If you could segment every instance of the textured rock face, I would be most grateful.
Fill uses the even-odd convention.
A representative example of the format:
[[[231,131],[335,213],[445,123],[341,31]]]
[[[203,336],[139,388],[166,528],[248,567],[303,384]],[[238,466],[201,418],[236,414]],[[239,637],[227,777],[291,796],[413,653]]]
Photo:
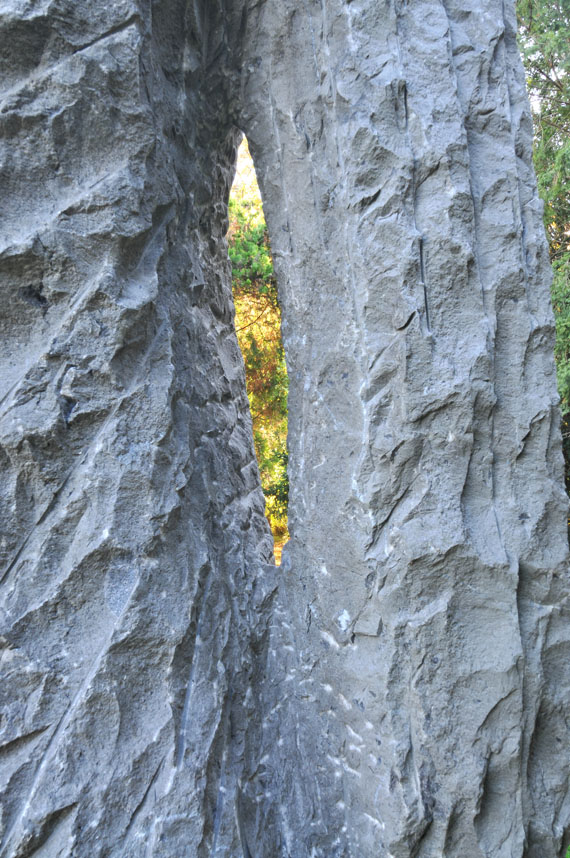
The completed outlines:
[[[252,663],[264,623],[262,561],[272,557],[253,451],[242,364],[233,329],[229,266],[224,242],[225,208],[235,157],[236,132],[228,133],[224,89],[214,78],[208,85],[179,4],[167,4],[155,14],[135,3],[17,3],[3,10],[1,42],[3,46],[2,151],[3,222],[1,251],[3,348],[1,445],[3,543],[2,626],[2,856],[54,855],[109,856],[237,854],[239,837],[235,829],[235,787],[247,724],[255,730]]]
[[[263,858],[413,858],[556,858],[569,823],[567,554],[545,245],[530,158],[531,129],[510,4],[497,0],[322,3],[262,2],[13,2],[0,8],[2,228],[0,254],[3,353],[1,434],[2,572],[1,858],[32,856],[217,856]],[[252,445],[242,365],[233,330],[229,271],[223,237],[238,127],[247,133],[260,180],[280,282],[290,380],[291,541],[276,577]]]
[[[283,687],[292,689],[271,719],[283,753],[268,755],[282,789],[276,813],[279,849],[290,855],[558,856],[567,813],[568,760],[565,755],[564,698],[568,695],[565,502],[561,488],[546,253],[531,164],[531,127],[516,46],[514,12],[508,3],[455,2],[315,4],[300,12],[267,3],[250,25],[272,45],[249,83],[251,103],[246,128],[258,169],[282,284],[291,385],[292,538],[284,583],[291,647],[273,646],[274,671],[286,661]]]

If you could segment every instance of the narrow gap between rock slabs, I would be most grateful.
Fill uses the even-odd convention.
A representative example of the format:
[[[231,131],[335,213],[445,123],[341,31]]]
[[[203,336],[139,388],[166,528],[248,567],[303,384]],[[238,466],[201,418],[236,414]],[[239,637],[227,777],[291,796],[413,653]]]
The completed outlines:
[[[288,379],[281,333],[281,316],[268,232],[265,221],[257,178],[245,136],[239,148],[235,176],[229,200],[228,248],[232,267],[232,284],[235,309],[235,325],[238,342],[244,359],[247,391],[252,419],[254,444],[265,501],[265,512],[273,534],[276,565],[280,565],[282,548],[288,537],[287,509],[289,488],[287,470],[287,407]]]

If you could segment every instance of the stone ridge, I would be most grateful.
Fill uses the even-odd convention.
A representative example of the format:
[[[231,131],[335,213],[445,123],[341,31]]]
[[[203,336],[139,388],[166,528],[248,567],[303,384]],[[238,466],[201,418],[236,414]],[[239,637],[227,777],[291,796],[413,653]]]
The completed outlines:
[[[529,858],[560,857],[568,828],[568,560],[546,247],[531,160],[532,131],[510,0],[358,0],[300,4],[284,0],[159,0],[7,2],[0,13],[2,372],[0,402],[1,629],[0,858]],[[226,244],[227,202],[241,130],[247,134],[259,178],[281,291],[290,388],[291,539],[277,577],[253,449],[242,359],[235,338]]]

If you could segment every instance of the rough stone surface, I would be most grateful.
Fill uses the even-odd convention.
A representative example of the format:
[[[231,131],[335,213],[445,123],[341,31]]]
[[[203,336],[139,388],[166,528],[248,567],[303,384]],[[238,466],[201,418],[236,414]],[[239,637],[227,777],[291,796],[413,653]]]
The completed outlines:
[[[531,161],[531,127],[511,3],[500,0],[160,1],[5,0],[0,6],[1,331],[1,587],[0,858],[203,858],[557,858],[570,821],[568,790],[569,623],[566,523],[548,295],[547,254]],[[290,386],[291,538],[276,576],[253,449],[241,358],[236,343],[224,231],[239,128],[247,134],[257,168],[280,282]]]

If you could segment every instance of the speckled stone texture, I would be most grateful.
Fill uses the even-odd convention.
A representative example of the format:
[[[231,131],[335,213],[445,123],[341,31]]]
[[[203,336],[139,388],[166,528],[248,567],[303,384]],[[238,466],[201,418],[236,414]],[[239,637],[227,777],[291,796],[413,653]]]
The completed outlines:
[[[1,485],[0,857],[17,858],[559,858],[570,821],[568,559],[546,247],[531,160],[532,131],[510,0],[207,0],[5,0],[0,5],[0,254],[2,350],[0,436]],[[236,342],[224,230],[239,129],[247,134],[258,172],[280,285],[290,383],[291,540],[276,574],[254,457],[241,357]]]

